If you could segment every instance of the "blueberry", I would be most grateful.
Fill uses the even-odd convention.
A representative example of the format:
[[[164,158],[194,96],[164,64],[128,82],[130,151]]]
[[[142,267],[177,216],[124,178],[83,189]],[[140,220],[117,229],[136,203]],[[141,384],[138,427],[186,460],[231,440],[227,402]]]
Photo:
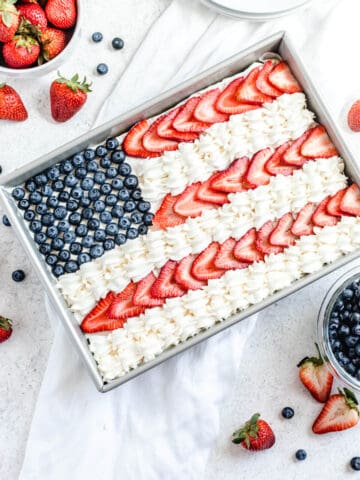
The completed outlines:
[[[82,243],[83,247],[87,248],[91,248],[94,244],[94,238],[91,236],[87,235],[82,239]]]
[[[68,210],[73,212],[77,210],[79,206],[78,202],[75,200],[71,199],[67,202],[66,207]]]
[[[130,174],[131,172],[131,166],[127,163],[122,163],[119,167],[119,172],[122,176],[126,176]]]
[[[88,195],[91,201],[95,201],[99,199],[101,196],[101,194],[100,190],[95,188],[95,189],[90,190]]]
[[[295,456],[297,460],[302,461],[306,459],[307,455],[306,451],[302,449],[300,449],[296,451]]]
[[[339,316],[339,312],[338,312],[334,310],[331,312],[331,318],[338,318]]]
[[[286,419],[291,419],[294,415],[294,410],[290,407],[284,407],[281,412],[282,416]]]
[[[79,187],[74,187],[71,192],[71,196],[76,200],[80,200],[82,197],[84,193],[82,189]]]
[[[81,221],[81,214],[78,212],[73,212],[69,217],[69,223],[73,225],[78,225]]]
[[[63,238],[65,243],[71,243],[71,244],[75,241],[76,237],[75,232],[71,231],[68,231],[64,233]]]
[[[136,224],[140,224],[142,221],[142,215],[138,212],[133,212],[130,217],[132,222]]]
[[[61,232],[68,232],[70,225],[68,221],[64,220],[65,221],[60,221],[58,224],[58,230]]]
[[[27,199],[23,199],[19,201],[18,205],[19,209],[23,210],[27,210],[30,206],[30,204],[28,200]]]
[[[94,185],[94,180],[91,178],[84,178],[81,183],[81,187],[84,191],[88,191],[92,189]]]
[[[112,179],[116,177],[118,173],[116,168],[114,167],[110,167],[106,170],[105,174],[107,178],[111,178]]]
[[[343,325],[340,326],[338,332],[340,336],[344,337],[350,334],[350,329],[348,325],[343,324]]]
[[[108,235],[112,236],[116,236],[118,233],[119,232],[118,225],[112,222],[107,225],[105,230]]]
[[[111,157],[112,161],[117,164],[120,164],[125,161],[126,157],[126,155],[124,151],[122,150],[117,150],[113,152],[112,151]]]
[[[136,207],[136,203],[133,200],[129,200],[124,203],[124,209],[126,212],[130,212],[134,211]]]
[[[94,210],[91,208],[85,208],[82,212],[82,216],[83,218],[88,220],[92,218],[94,214]]]
[[[103,200],[97,200],[94,204],[94,208],[97,213],[103,212],[105,210],[106,206]]]
[[[137,229],[135,228],[129,228],[126,235],[128,239],[134,239],[138,237],[139,233]]]
[[[24,219],[30,222],[31,221],[35,218],[35,212],[32,210],[28,210],[24,212]]]
[[[129,199],[130,197],[129,191],[127,189],[123,188],[119,190],[118,196],[120,200],[125,201]]]
[[[117,37],[114,37],[112,41],[112,47],[117,50],[119,50],[123,48],[124,46],[124,42],[121,38]]]
[[[342,344],[341,344],[340,340],[334,340],[331,344],[332,349],[334,352],[340,349]]]
[[[103,244],[104,250],[110,250],[114,248],[115,248],[115,242],[111,239],[106,239],[104,243]]]
[[[96,172],[98,169],[98,165],[96,161],[97,160],[92,160],[88,162],[86,166],[88,172]]]
[[[116,205],[118,200],[116,196],[114,194],[110,194],[105,198],[105,202],[107,206],[114,206]]]
[[[42,197],[40,193],[36,191],[30,194],[29,199],[30,203],[37,205],[41,203],[42,199]]]
[[[122,179],[118,178],[114,178],[116,179],[113,179],[111,184],[113,189],[117,190],[121,190],[119,189],[123,188],[123,183]]]
[[[54,217],[59,220],[63,220],[67,215],[67,211],[65,207],[61,206],[59,207],[57,207],[54,211]]]
[[[345,299],[350,299],[352,298],[354,294],[353,290],[349,289],[351,288],[347,288],[343,291],[342,296]]]
[[[151,206],[150,202],[146,201],[142,201],[138,202],[137,208],[140,212],[144,213],[148,211],[151,207]]]
[[[107,211],[102,211],[100,215],[100,221],[105,224],[109,224],[111,222],[112,218],[111,214]]]
[[[119,142],[117,138],[113,137],[106,139],[106,148],[110,150],[114,150],[119,146]]]
[[[352,359],[356,357],[356,355],[355,348],[351,348],[353,347],[349,348],[347,353],[348,353],[349,358]]]
[[[103,183],[105,184],[101,185],[100,191],[105,195],[109,195],[112,189],[112,186],[108,183]]]
[[[358,342],[359,338],[356,336],[355,336],[350,335],[345,337],[344,341],[346,345],[346,346],[350,347],[354,347],[357,342]]]
[[[42,216],[43,215],[47,212],[48,208],[45,203],[39,203],[41,204],[37,205],[35,210],[37,214]]]
[[[3,215],[2,220],[4,226],[10,227],[11,225],[11,224],[7,216],[5,215]]]
[[[124,210],[122,206],[120,205],[116,205],[112,208],[111,213],[112,217],[120,219],[124,214]]]
[[[356,370],[357,370],[355,365],[351,362],[349,363],[345,366],[345,370],[351,375],[354,376],[356,372]]]
[[[79,179],[84,179],[87,175],[88,172],[87,172],[86,168],[82,167],[78,167],[75,172],[75,176]]]
[[[341,351],[337,353],[337,358],[340,364],[340,365],[344,366],[348,364],[350,361],[350,359]]]
[[[51,246],[48,244],[41,244],[39,248],[40,253],[44,255],[48,255],[51,251]]]
[[[26,275],[25,276],[25,272],[23,270],[19,269],[20,270],[16,270],[12,273],[12,277],[13,281],[18,282],[20,282],[24,280]]]
[[[149,228],[145,225],[141,225],[138,227],[138,231],[140,235],[145,235],[147,233],[148,229]]]
[[[51,239],[53,239],[57,237],[58,235],[58,230],[56,226],[49,226],[46,231],[47,236]]]
[[[60,265],[56,265],[52,268],[52,272],[55,277],[59,277],[64,274],[64,268]]]
[[[91,37],[93,42],[98,43],[102,41],[103,37],[102,33],[100,32],[94,32]]]
[[[36,189],[36,185],[34,181],[32,180],[28,180],[27,182],[26,180],[25,186],[26,190],[31,193],[35,191]]]
[[[131,223],[129,219],[129,218],[126,217],[122,217],[119,222],[119,224],[122,229],[126,229],[126,230],[130,227]]]
[[[96,155],[99,157],[104,157],[108,154],[106,146],[100,145],[96,148]]]
[[[80,237],[84,237],[86,236],[88,232],[88,228],[83,224],[81,224],[77,226],[75,230],[76,235]]]
[[[337,330],[340,324],[340,319],[338,318],[334,319],[330,319],[329,328],[329,330]]]
[[[104,251],[104,248],[100,245],[94,245],[90,250],[90,255],[93,259],[98,258],[99,258],[103,255]]]
[[[47,182],[47,176],[43,173],[39,174],[34,177],[35,184],[36,183],[39,187],[46,184]]]
[[[354,349],[355,349],[356,356],[360,358],[360,343],[356,344],[358,345],[355,345]]]
[[[61,162],[59,166],[60,172],[66,174],[72,171],[73,167],[73,165],[70,160],[66,160],[62,162]]]
[[[109,157],[108,156],[104,156],[106,157],[101,158],[100,163],[101,167],[105,169],[109,168],[111,165],[111,161]]]
[[[87,160],[85,153],[84,151],[84,154],[80,153],[75,154],[72,159],[72,163],[74,167],[80,167],[85,164],[85,157]]]
[[[144,224],[148,226],[152,225],[152,221],[154,216],[152,213],[149,212],[143,215],[143,220]]]
[[[138,200],[142,199],[142,194],[140,189],[134,189],[131,194],[131,196],[134,200]]]
[[[350,462],[350,465],[353,470],[360,471],[360,457],[353,457]]]
[[[67,273],[73,273],[77,271],[79,267],[78,266],[77,262],[70,260],[65,264],[64,268]]]
[[[69,250],[63,250],[59,253],[58,257],[61,261],[65,262],[69,260],[71,255]]]
[[[124,234],[120,233],[117,235],[116,235],[115,239],[115,243],[118,245],[123,245],[126,241],[126,236]]]
[[[350,315],[350,319],[351,323],[360,323],[360,313],[356,312],[355,312]]]
[[[360,337],[360,323],[356,324],[351,328],[351,333],[356,336],[359,337]]]
[[[94,177],[94,181],[100,185],[103,185],[101,184],[105,183],[106,179],[105,173],[101,171],[99,171],[95,173]]]
[[[81,244],[77,242],[73,242],[70,246],[70,252],[75,255],[79,255],[80,254],[82,250],[82,246]]]
[[[51,244],[53,250],[59,251],[63,249],[64,245],[64,240],[58,237],[56,238],[54,238]]]
[[[91,201],[88,197],[84,195],[80,200],[79,204],[81,205],[79,206],[86,208],[90,206],[91,202]]]
[[[30,229],[32,232],[37,233],[41,231],[42,227],[42,225],[40,221],[38,220],[33,220],[30,225]]]
[[[95,218],[93,218],[89,220],[87,225],[90,230],[96,230],[100,227],[100,223],[99,219]]]
[[[74,174],[70,173],[65,177],[64,182],[66,186],[71,188],[77,185],[78,181]]]
[[[106,235],[105,230],[101,229],[97,229],[94,233],[94,238],[97,242],[101,242],[105,241],[106,237]]]
[[[136,176],[134,175],[130,175],[126,177],[124,181],[124,186],[128,188],[133,189],[137,187],[138,185],[138,180]]]
[[[53,254],[46,256],[46,263],[51,266],[52,266],[56,264],[58,260],[57,256]]]
[[[60,171],[58,167],[54,166],[49,169],[48,168],[46,175],[47,173],[47,178],[52,181],[54,181],[58,179],[60,175]]]
[[[350,312],[347,310],[343,310],[345,311],[342,311],[340,315],[340,319],[344,321],[345,320],[349,319],[350,315]]]
[[[63,191],[61,192],[60,192],[58,197],[59,201],[63,202],[67,202],[70,198],[70,193],[67,191]]]
[[[53,189],[58,192],[61,192],[64,188],[64,182],[61,180],[57,180],[53,185]]]
[[[81,253],[78,257],[78,264],[81,265],[83,264],[91,261],[91,258],[89,254],[87,253]]]
[[[98,64],[96,69],[99,75],[104,75],[108,73],[108,67],[105,63],[102,63]]]
[[[86,160],[92,160],[96,157],[94,149],[88,148],[84,150],[84,156]]]
[[[41,244],[45,243],[47,238],[44,232],[39,232],[35,234],[34,239],[36,243]]]
[[[49,186],[51,185],[43,185],[45,186],[41,187],[41,191],[43,195],[43,196],[50,197],[52,195],[53,191],[53,189]]]

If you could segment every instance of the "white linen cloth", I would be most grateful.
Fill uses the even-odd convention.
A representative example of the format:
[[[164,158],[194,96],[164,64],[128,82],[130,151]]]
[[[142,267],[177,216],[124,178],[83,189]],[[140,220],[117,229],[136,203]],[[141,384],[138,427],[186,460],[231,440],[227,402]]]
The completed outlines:
[[[164,479],[201,479],[207,460],[218,434],[221,405],[229,394],[232,382],[237,372],[243,346],[254,325],[254,319],[242,323],[148,372],[106,395],[97,393],[61,326],[57,326],[55,338],[32,424],[20,480],[107,479],[141,480]],[[349,60],[337,56],[335,65],[331,62],[340,43],[344,47],[349,38],[356,40],[356,28],[343,30],[344,38],[339,38],[335,32],[339,21],[355,22],[357,15],[347,16],[348,9],[357,8],[356,0],[338,1],[316,0],[311,7],[293,16],[265,23],[240,22],[219,16],[192,0],[174,0],[152,28],[100,113],[98,124],[134,106],[235,53],[265,36],[282,29],[290,31],[296,45],[304,55],[317,85],[323,80],[323,90],[330,96],[336,84],[343,81],[343,68]],[[332,97],[334,110],[338,113],[344,93]]]

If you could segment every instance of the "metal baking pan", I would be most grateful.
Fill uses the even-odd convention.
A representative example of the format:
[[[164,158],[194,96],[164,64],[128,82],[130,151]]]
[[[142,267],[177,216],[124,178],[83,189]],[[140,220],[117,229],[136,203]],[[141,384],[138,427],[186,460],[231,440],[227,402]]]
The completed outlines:
[[[69,334],[99,392],[107,392],[192,346],[227,328],[315,281],[359,256],[360,251],[347,255],[316,273],[308,275],[256,305],[221,322],[181,344],[171,348],[161,354],[155,359],[144,364],[125,375],[111,382],[104,382],[99,372],[94,358],[88,347],[87,341],[78,324],[55,285],[55,280],[38,251],[27,226],[10,194],[10,189],[34,175],[91,144],[101,143],[106,137],[123,134],[137,121],[154,116],[170,108],[186,97],[240,71],[269,52],[275,52],[288,62],[294,73],[302,85],[307,97],[309,108],[316,113],[318,121],[326,127],[331,138],[345,162],[347,175],[360,185],[360,172],[355,160],[346,146],[333,120],[316,90],[286,33],[278,32],[235,55],[133,110],[87,133],[29,164],[18,169],[1,179],[0,190],[0,199],[19,239],[32,262],[37,273],[54,308]]]

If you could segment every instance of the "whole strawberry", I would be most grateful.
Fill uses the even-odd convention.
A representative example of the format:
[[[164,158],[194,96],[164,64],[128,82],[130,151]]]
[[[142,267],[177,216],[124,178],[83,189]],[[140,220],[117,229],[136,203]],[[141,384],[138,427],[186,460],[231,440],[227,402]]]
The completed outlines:
[[[359,132],[360,130],[360,100],[358,100],[354,102],[349,111],[348,114],[347,121],[348,119],[348,125],[351,130],[355,132]]]
[[[45,61],[48,61],[52,59],[62,52],[66,45],[66,34],[61,30],[53,28],[46,28],[41,34],[40,38],[40,42],[42,47],[42,56]]]
[[[20,97],[16,91],[10,86],[6,84],[2,83],[0,86],[0,119],[4,120],[19,121],[23,121],[28,118],[28,114],[26,109]]]
[[[23,17],[34,26],[37,26],[42,32],[47,26],[47,19],[44,11],[40,5],[36,3],[29,3],[31,4],[18,5],[18,11],[21,17]]]
[[[38,42],[33,38],[29,36],[17,35],[9,42],[4,44],[3,49],[3,58],[6,64],[10,67],[15,69],[19,69],[29,67],[34,64],[37,60],[39,56],[40,52],[40,47]]]
[[[10,320],[1,316],[0,317],[0,344],[8,339],[9,339],[12,334],[12,324]]]
[[[62,29],[66,29],[70,28],[74,26],[76,22],[76,15],[77,17],[75,0],[48,0],[45,8],[45,12],[48,20],[56,27]]]
[[[77,113],[85,103],[87,99],[87,93],[92,91],[90,89],[91,84],[87,83],[86,78],[80,83],[78,74],[76,74],[69,80],[61,76],[58,71],[59,78],[52,82],[50,89],[51,111],[54,120],[61,122],[67,121]]]
[[[275,436],[269,424],[260,418],[260,414],[256,413],[251,418],[242,428],[234,432],[233,435],[232,442],[236,444],[240,443],[245,449],[258,451],[259,450],[264,450],[272,447],[275,442]]]
[[[16,0],[0,0],[0,41],[5,43],[10,41],[15,34],[19,25],[20,21],[20,17],[18,12],[15,6]]]

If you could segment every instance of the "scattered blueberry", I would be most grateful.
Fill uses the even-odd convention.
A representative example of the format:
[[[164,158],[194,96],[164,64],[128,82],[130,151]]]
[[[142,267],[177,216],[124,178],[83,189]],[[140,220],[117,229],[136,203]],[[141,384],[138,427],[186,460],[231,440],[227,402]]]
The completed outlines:
[[[286,419],[290,419],[294,416],[294,412],[293,408],[289,407],[286,407],[282,409],[282,416]]]
[[[119,50],[123,48],[124,46],[124,42],[121,38],[117,37],[114,37],[112,41],[112,47],[117,50]]]
[[[20,282],[24,280],[26,275],[25,276],[25,272],[23,270],[19,269],[20,270],[16,270],[12,273],[12,277],[13,281],[18,282]]]
[[[302,461],[306,459],[307,455],[306,451],[302,449],[300,449],[296,451],[295,456],[297,460]]]
[[[3,215],[2,220],[4,226],[10,227],[11,225],[11,224],[7,216],[5,215]]]
[[[100,32],[94,32],[91,37],[93,42],[98,43],[102,41],[103,37],[102,33]]]
[[[105,63],[101,63],[99,64],[98,64],[96,69],[98,74],[100,75],[104,75],[108,73],[108,67]]]
[[[350,465],[353,470],[360,471],[360,457],[353,457],[350,462]]]

